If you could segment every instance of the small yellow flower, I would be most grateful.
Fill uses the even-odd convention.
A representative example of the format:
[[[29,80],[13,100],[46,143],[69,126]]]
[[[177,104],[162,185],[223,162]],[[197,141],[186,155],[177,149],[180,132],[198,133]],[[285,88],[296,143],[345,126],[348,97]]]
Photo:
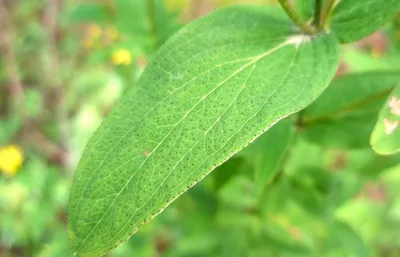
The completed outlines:
[[[17,173],[23,162],[23,152],[21,148],[16,145],[9,145],[2,148],[0,148],[0,170],[4,172],[6,175],[11,176],[15,175]]]
[[[111,60],[114,65],[130,65],[132,62],[132,56],[130,52],[128,50],[124,49],[121,49],[114,51],[112,55],[112,60]]]

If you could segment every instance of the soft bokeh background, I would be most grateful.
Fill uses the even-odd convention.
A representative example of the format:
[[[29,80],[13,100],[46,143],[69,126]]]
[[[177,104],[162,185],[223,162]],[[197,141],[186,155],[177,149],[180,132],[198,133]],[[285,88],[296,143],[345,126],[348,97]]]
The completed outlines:
[[[142,71],[160,45],[181,27],[216,8],[240,2],[277,5],[277,1],[199,0],[0,0],[0,248],[0,257],[15,256],[63,257],[72,256],[68,244],[66,207],[73,173],[86,142],[108,112],[124,92],[135,85]],[[343,150],[323,148],[300,138],[291,151],[290,157],[280,173],[267,187],[258,187],[253,178],[253,156],[237,155],[180,198],[153,221],[146,225],[126,243],[107,256],[194,256],[261,256],[281,257],[308,256],[400,256],[400,175],[399,156],[384,158],[376,156],[370,149]],[[343,46],[342,62],[337,75],[358,71],[400,70],[400,15],[387,27],[361,42]]]

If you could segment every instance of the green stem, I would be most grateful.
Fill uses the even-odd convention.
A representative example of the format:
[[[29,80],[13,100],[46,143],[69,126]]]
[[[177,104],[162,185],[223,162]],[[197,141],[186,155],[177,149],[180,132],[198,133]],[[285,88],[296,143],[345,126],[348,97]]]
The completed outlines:
[[[303,21],[300,16],[296,13],[292,6],[289,4],[288,0],[278,0],[282,7],[290,18],[291,18],[293,22],[297,24],[305,33],[310,35],[315,34],[315,30]]]
[[[314,25],[318,28],[320,28],[320,21],[322,5],[322,0],[315,0],[315,6],[314,21]]]
[[[324,7],[322,11],[320,16],[319,29],[323,29],[325,26],[330,13],[335,2],[335,0],[327,0],[327,2]]]

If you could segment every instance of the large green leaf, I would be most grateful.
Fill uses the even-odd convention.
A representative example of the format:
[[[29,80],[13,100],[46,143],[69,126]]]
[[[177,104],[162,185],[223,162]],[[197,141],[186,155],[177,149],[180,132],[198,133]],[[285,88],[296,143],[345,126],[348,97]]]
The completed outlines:
[[[261,7],[247,7],[243,6],[225,9],[214,13],[191,24],[179,32],[162,47],[147,68],[136,87],[128,93],[106,119],[88,143],[78,167],[72,188],[69,206],[69,232],[72,247],[78,256],[97,256],[103,254],[129,238],[142,225],[158,214],[170,203],[235,153],[247,145],[280,119],[305,107],[323,91],[333,76],[338,64],[338,45],[336,40],[328,34],[321,34],[310,37],[303,35],[282,12],[271,12]]]
[[[371,143],[372,147],[377,153],[382,154],[392,154],[396,153],[400,151],[400,77],[398,80],[398,85],[393,91],[386,102],[381,111],[376,125],[373,131],[371,138]]]
[[[400,72],[375,72],[373,73],[361,73],[348,75],[334,80],[325,92],[312,104],[304,110],[303,120],[304,126],[303,135],[309,140],[313,142],[327,147],[350,148],[361,148],[369,146],[369,139],[373,129],[380,108],[393,87],[397,84],[400,78]]]
[[[341,43],[346,43],[359,40],[378,30],[388,22],[400,9],[400,1],[396,0],[336,0],[337,4],[332,11],[332,16],[329,22],[329,29],[334,33]]]

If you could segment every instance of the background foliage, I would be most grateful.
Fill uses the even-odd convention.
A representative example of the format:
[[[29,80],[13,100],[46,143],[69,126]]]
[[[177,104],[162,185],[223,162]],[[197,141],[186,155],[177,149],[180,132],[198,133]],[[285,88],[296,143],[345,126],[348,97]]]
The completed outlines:
[[[152,55],[165,40],[185,24],[218,7],[241,2],[232,0],[167,0],[148,1],[144,0],[88,1],[59,0],[13,1],[1,0],[0,12],[1,67],[0,72],[0,208],[0,256],[72,256],[68,244],[66,207],[72,175],[87,140],[120,96],[135,84]],[[320,118],[322,108],[317,102],[304,113],[304,123],[298,123],[296,132],[284,129],[294,121],[291,117],[279,123],[259,140],[235,156],[182,196],[152,222],[146,225],[125,244],[113,251],[108,256],[383,256],[400,256],[400,155],[384,157],[376,155],[369,147],[368,136],[374,127],[379,110],[372,105],[346,112],[333,121]],[[341,65],[336,77],[341,77],[348,73],[369,73],[360,77],[371,82],[378,72],[397,74],[400,69],[400,16],[382,30],[359,42],[342,46]],[[348,88],[344,96],[353,99],[363,95],[363,91]],[[333,91],[344,83],[346,76],[335,81],[328,90]],[[328,109],[341,104],[332,97]],[[275,5],[275,1],[260,1],[245,1]],[[278,151],[287,152],[282,158]]]

